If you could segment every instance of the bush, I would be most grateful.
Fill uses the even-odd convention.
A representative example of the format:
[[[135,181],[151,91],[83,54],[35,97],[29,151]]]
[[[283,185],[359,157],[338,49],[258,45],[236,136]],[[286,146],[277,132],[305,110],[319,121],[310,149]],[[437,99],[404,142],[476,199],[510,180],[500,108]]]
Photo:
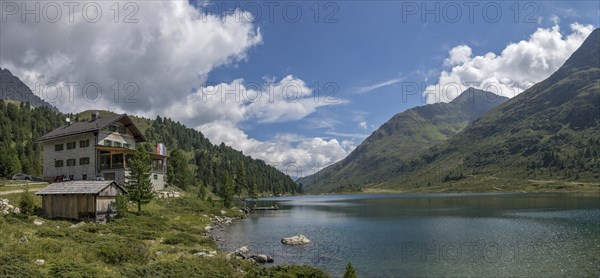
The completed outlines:
[[[19,207],[22,213],[28,215],[32,215],[36,212],[37,208],[34,198],[33,194],[31,193],[27,190],[23,191],[20,196]]]
[[[229,262],[223,259],[217,258],[196,258],[182,257],[173,261],[162,261],[143,266],[134,266],[130,268],[123,268],[122,271],[123,276],[128,277],[141,277],[145,278],[150,277],[156,278],[169,277],[204,278],[206,277],[217,278],[221,277],[226,278],[231,277],[235,277],[235,267]]]
[[[93,248],[96,250],[96,255],[103,261],[108,264],[116,265],[120,265],[124,263],[145,264],[148,262],[149,256],[149,250],[144,243],[134,240],[121,240],[114,238],[96,243]]]
[[[40,245],[40,249],[45,253],[51,254],[55,254],[60,253],[63,249],[63,243],[62,245],[59,241],[53,240],[44,240]]]
[[[354,268],[351,263],[352,262],[348,262],[347,266],[346,267],[345,273],[343,277],[344,278],[358,278],[358,277]]]
[[[43,277],[43,276],[34,264],[27,261],[25,257],[15,254],[5,254],[0,256],[0,277]]]
[[[200,199],[201,200],[205,200],[207,194],[207,190],[206,186],[205,186],[201,183],[199,183],[198,186],[198,196]]]
[[[326,273],[321,270],[308,266],[304,265],[300,266],[296,265],[290,265],[288,266],[260,267],[255,267],[249,271],[247,277],[252,278],[318,278],[324,278],[329,277]]]
[[[119,217],[121,217],[125,215],[128,211],[129,204],[129,200],[127,196],[123,195],[118,195],[115,202],[115,207]]]
[[[199,237],[188,233],[177,233],[179,234],[170,235],[166,238],[163,241],[164,244],[175,245],[181,244],[184,245],[189,246],[197,244],[209,244],[214,245],[214,243],[211,239]]]
[[[156,216],[150,216],[133,214],[129,214],[126,218],[119,218],[111,221],[110,225],[106,225],[106,230],[112,233],[129,237],[134,239],[147,240],[152,240],[158,238],[162,232],[167,230],[170,226],[166,224],[166,219]]]
[[[37,236],[41,237],[50,238],[61,239],[65,238],[69,236],[68,231],[63,229],[42,229],[36,232]]]
[[[11,224],[12,225],[22,223],[29,223],[29,216],[28,216],[24,214],[9,214],[4,217],[7,224]]]
[[[51,277],[60,278],[94,278],[99,276],[96,269],[83,264],[77,264],[70,262],[60,263],[52,265],[49,273]]]

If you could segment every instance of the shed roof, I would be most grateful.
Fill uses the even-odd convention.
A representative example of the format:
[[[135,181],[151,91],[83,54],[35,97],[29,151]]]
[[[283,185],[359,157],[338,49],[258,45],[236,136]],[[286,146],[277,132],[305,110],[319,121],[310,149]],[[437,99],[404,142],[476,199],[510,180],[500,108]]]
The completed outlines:
[[[35,195],[42,195],[65,194],[97,194],[109,186],[114,184],[116,186],[124,192],[127,192],[120,185],[113,181],[69,181],[67,182],[53,183],[43,189],[36,192]]]
[[[122,121],[125,125],[128,128],[132,131],[137,141],[145,141],[145,138],[142,133],[135,125],[131,120],[126,114],[118,114],[114,115],[105,117],[101,117],[95,120],[86,121],[82,122],[78,122],[62,127],[57,128],[42,136],[38,141],[44,141],[57,138],[79,134],[98,131],[103,129],[112,124],[118,121]]]

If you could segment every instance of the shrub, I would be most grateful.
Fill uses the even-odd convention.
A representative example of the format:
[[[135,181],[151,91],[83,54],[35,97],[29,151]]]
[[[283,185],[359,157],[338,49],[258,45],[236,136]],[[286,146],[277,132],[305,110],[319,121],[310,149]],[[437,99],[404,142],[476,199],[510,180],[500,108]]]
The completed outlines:
[[[124,263],[145,264],[148,262],[149,256],[149,250],[144,243],[134,240],[121,240],[113,238],[96,243],[93,248],[96,250],[96,255],[103,261],[108,264],[116,265],[120,265]]]
[[[322,278],[329,277],[326,273],[321,270],[314,268],[310,266],[302,265],[289,265],[285,266],[263,267],[255,267],[249,271],[247,277],[252,278],[317,278]]]
[[[128,197],[124,195],[118,195],[115,202],[115,207],[119,217],[121,217],[125,215],[128,211],[129,201]]]
[[[119,218],[111,221],[110,225],[106,225],[106,230],[115,234],[124,235],[133,239],[150,240],[158,238],[161,232],[166,231],[169,227],[165,219],[157,216],[150,216],[133,214],[129,214],[126,218]]]
[[[31,193],[27,190],[23,191],[20,196],[19,207],[22,213],[28,215],[32,215],[36,212],[37,208],[34,198],[33,194]]]
[[[343,278],[358,278],[358,277],[354,268],[351,263],[352,262],[348,262]]]
[[[27,261],[25,257],[15,254],[4,254],[0,256],[0,277],[43,277],[41,273],[33,263]]]
[[[9,214],[5,216],[5,220],[7,224],[11,224],[12,225],[20,223],[29,223],[29,216],[22,214]]]
[[[206,186],[205,186],[201,183],[199,183],[198,186],[198,198],[200,198],[200,200],[205,200],[207,194],[207,190]]]
[[[51,254],[55,254],[61,252],[63,248],[63,244],[60,243],[60,242],[53,240],[44,240],[40,245],[40,249],[46,253]]]
[[[171,235],[170,235],[166,238],[163,241],[164,244],[175,245],[181,244],[184,245],[189,246],[197,244],[213,244],[215,243],[211,240],[212,239],[199,237],[188,233],[179,233]]]
[[[156,278],[169,277],[184,277],[188,278],[205,277],[217,278],[221,277],[225,278],[230,277],[235,277],[235,269],[231,262],[218,258],[196,258],[183,257],[172,261],[161,261],[144,266],[135,266],[128,268],[122,268],[122,274],[126,277],[141,277],[145,278],[150,277]]]
[[[42,237],[51,238],[55,238],[59,239],[68,237],[68,231],[64,229],[44,229],[36,232],[37,236]]]
[[[49,274],[52,276],[50,277],[61,278],[93,278],[98,277],[97,270],[93,268],[83,264],[77,264],[70,262],[65,263],[58,263],[51,266]]]

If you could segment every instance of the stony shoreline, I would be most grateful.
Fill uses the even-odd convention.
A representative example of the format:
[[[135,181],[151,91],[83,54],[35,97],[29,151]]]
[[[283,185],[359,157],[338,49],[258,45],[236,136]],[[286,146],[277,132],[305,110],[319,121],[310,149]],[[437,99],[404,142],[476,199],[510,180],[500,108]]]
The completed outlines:
[[[224,215],[228,212],[222,211],[220,212],[225,216],[220,216],[216,215],[210,218],[212,224],[205,226],[205,236],[213,240],[216,244],[218,249],[225,254],[229,259],[234,258],[248,261],[254,264],[259,265],[270,263],[274,263],[276,258],[274,258],[275,254],[264,254],[251,249],[247,244],[234,245],[236,242],[228,242],[221,234],[225,233],[225,227],[234,223],[234,221],[246,219],[250,212],[242,210],[239,211],[245,213],[239,216],[230,217]],[[312,242],[304,235],[296,235],[280,239],[281,246],[298,246],[308,244]],[[259,246],[255,249],[261,250],[265,250]]]
[[[244,260],[259,265],[259,264],[272,263],[274,262],[274,257],[264,254],[253,253],[248,246],[242,246],[238,248],[232,252],[219,247],[220,243],[226,243],[225,239],[217,235],[217,231],[223,232],[224,227],[231,224],[236,220],[245,219],[248,212],[241,210],[239,211],[245,213],[241,216],[237,217],[220,216],[216,215],[210,218],[212,224],[205,226],[205,236],[212,239],[217,245],[221,252],[226,253],[228,258],[234,258]],[[221,214],[225,215],[227,213],[225,211],[221,211]]]

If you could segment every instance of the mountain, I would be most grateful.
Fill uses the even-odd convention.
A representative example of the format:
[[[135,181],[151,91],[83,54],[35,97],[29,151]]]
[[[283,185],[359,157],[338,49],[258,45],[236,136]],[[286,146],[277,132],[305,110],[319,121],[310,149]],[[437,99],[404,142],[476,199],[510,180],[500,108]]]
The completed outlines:
[[[0,68],[0,99],[15,101],[24,103],[29,102],[32,107],[48,107],[56,111],[58,111],[57,109],[34,94],[28,86],[23,83],[20,79],[12,74],[8,69],[4,69]]]
[[[571,190],[588,186],[598,191],[600,176],[600,29],[596,29],[560,68],[546,80],[538,83],[514,98],[500,105],[470,125],[451,139],[432,148],[418,157],[413,157],[414,165],[401,170],[401,175],[378,185],[378,189],[395,189],[420,192],[425,187],[433,187],[425,190],[448,191],[506,191],[525,190],[532,191],[564,189]]]
[[[450,103],[437,103],[413,108],[397,114],[381,126],[344,159],[312,175],[299,179],[297,183],[301,183],[307,192],[327,192],[357,190],[363,187],[379,184],[395,177],[399,166],[408,163],[413,163],[409,158],[439,143],[446,141],[491,109],[504,102],[508,99],[489,92],[469,88]]]

